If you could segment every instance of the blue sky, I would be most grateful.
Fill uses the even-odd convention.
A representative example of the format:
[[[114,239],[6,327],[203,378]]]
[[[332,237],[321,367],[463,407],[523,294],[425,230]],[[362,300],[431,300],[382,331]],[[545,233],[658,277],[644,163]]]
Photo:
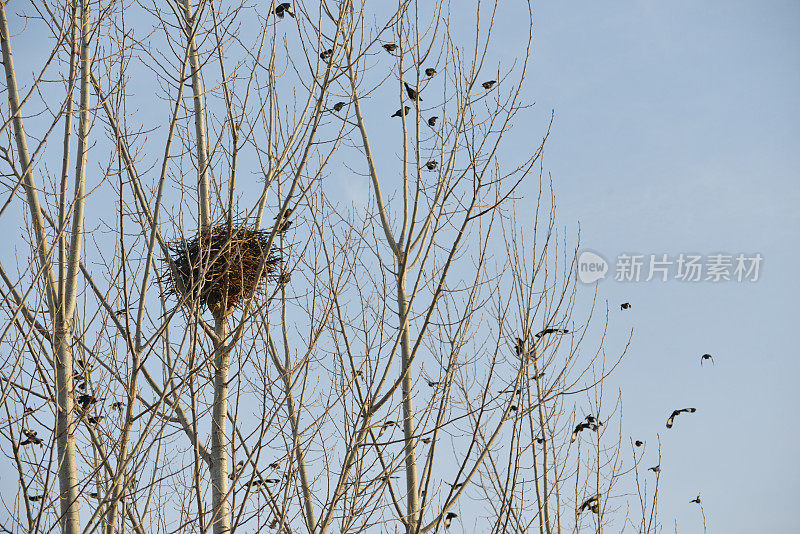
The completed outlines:
[[[632,350],[614,381],[623,390],[624,434],[653,442],[658,431],[663,444],[661,511],[666,530],[672,530],[674,518],[681,533],[703,532],[697,509],[688,503],[700,490],[711,532],[789,532],[797,527],[792,513],[800,492],[795,411],[800,399],[796,382],[800,367],[796,345],[790,338],[796,316],[790,303],[798,297],[798,213],[800,166],[800,4],[789,2],[541,2],[534,4],[535,48],[530,91],[542,123],[554,108],[555,120],[543,162],[555,181],[560,224],[571,232],[580,221],[582,246],[600,253],[613,264],[619,253],[664,254],[761,253],[764,259],[757,283],[617,282],[609,278],[597,284],[599,300],[608,299],[611,308],[609,350],[621,347],[630,327],[634,329]],[[698,413],[682,419],[668,432],[663,424],[672,409],[696,405]],[[700,367],[699,355],[714,353],[717,365]],[[583,286],[581,303],[587,303],[595,286]],[[634,308],[621,313],[617,304],[629,300]]]

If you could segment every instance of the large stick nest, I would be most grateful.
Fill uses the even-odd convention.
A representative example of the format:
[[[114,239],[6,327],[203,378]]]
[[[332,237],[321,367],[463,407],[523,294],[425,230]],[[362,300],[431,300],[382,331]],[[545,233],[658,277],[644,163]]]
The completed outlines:
[[[256,296],[264,292],[267,279],[284,279],[280,272],[280,256],[267,248],[270,231],[252,228],[242,224],[231,227],[225,224],[204,228],[189,239],[183,238],[169,243],[169,268],[163,279],[167,294],[183,297],[189,292],[192,296],[185,302],[199,301],[199,305],[208,307],[212,314],[226,316],[235,308],[243,304],[254,287]],[[264,268],[259,269],[264,256],[266,260]]]

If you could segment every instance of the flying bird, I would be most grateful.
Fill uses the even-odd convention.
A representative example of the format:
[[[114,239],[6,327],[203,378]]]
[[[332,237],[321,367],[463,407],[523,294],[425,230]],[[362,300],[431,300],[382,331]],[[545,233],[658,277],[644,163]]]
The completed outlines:
[[[393,43],[388,43],[381,46],[387,51],[387,52],[392,53],[397,49],[397,45]]]
[[[419,95],[418,91],[410,86],[407,82],[403,82],[408,96],[412,101],[421,101],[423,100]]]
[[[320,53],[320,57],[321,59],[326,61],[331,58],[333,54],[333,50],[331,49],[327,49]]]
[[[560,335],[569,333],[569,330],[565,328],[545,328],[545,329],[534,335],[538,339],[545,335],[550,334],[558,334]]]
[[[674,410],[668,419],[666,423],[666,428],[672,428],[674,422],[674,418],[681,413],[685,412],[688,413],[695,413],[697,408],[685,408],[678,410]]]
[[[620,309],[623,310],[628,309],[632,307],[630,303],[629,302],[625,302],[620,305]]]
[[[431,442],[431,438],[422,438],[421,440],[423,444],[429,444]]]
[[[274,10],[274,14],[280,19],[283,19],[285,14],[289,14],[293,18],[295,18],[295,14],[293,12],[291,8],[291,3],[285,2],[286,3],[281,3],[276,6]]]
[[[465,484],[463,483],[457,483],[455,484],[445,483],[450,486],[455,490],[456,490],[460,488]]]
[[[701,361],[701,365],[703,365],[704,360],[711,360],[712,364],[714,364],[714,360],[712,355],[706,353],[702,355],[700,361]]]
[[[345,102],[341,102],[341,101],[334,104],[333,109],[337,112],[341,111],[346,104]]]
[[[432,116],[434,117],[430,117],[427,122],[430,127],[435,127],[435,124],[438,118],[438,116]]]
[[[577,438],[578,434],[585,429],[589,429],[595,431],[597,431],[599,427],[596,423],[584,422],[580,422],[574,429],[571,438],[570,443],[574,442]]]
[[[598,494],[591,497],[582,503],[578,510],[577,509],[577,514],[581,514],[584,510],[589,509],[594,512],[598,513],[594,510],[598,509],[598,505],[600,494]]]
[[[491,89],[496,83],[496,80],[491,80],[482,83],[482,87],[487,90]]]
[[[434,160],[429,160],[431,161],[426,162],[425,166],[427,169],[432,171],[435,170],[438,164],[438,162]]]
[[[450,525],[451,525],[452,519],[458,517],[456,513],[450,512],[448,512],[445,518],[444,525],[445,529],[449,529]]]
[[[701,500],[700,495],[699,493],[696,498],[690,501],[690,503],[694,503],[701,504]]]
[[[424,70],[426,76],[431,77],[435,75],[436,74],[436,70],[433,68],[429,67]]]
[[[397,110],[394,114],[390,116],[391,118],[405,116],[409,112],[410,108],[409,106],[404,106],[404,108],[400,109]]]
[[[650,470],[654,472],[655,473],[659,473],[661,469],[660,470],[660,465],[656,465],[658,466],[651,467],[647,469]]]

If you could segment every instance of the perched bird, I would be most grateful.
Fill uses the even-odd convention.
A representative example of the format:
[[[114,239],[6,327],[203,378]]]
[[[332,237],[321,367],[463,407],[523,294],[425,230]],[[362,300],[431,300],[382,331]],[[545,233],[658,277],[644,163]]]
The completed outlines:
[[[86,381],[81,381],[76,384],[76,388],[83,391],[86,391],[87,387],[87,385]]]
[[[654,472],[655,473],[659,473],[661,469],[660,470],[660,465],[656,465],[658,466],[651,467],[647,469],[650,470]]]
[[[279,462],[274,462],[270,464],[269,463],[268,468],[273,469],[278,469],[280,465]]]
[[[429,67],[424,70],[426,76],[431,77],[435,75],[436,74],[436,70],[433,68]]]
[[[342,101],[335,103],[333,107],[334,111],[338,112],[341,111],[346,104],[345,102],[340,102]]]
[[[459,489],[460,488],[465,484],[461,483],[457,483],[455,484],[445,483],[450,486],[455,490]]]
[[[598,494],[591,497],[582,503],[577,512],[578,515],[582,513],[585,509],[589,509],[594,512],[598,513],[594,510],[599,509],[598,505],[600,494]]]
[[[32,502],[36,502],[42,500],[44,497],[44,495],[30,495],[28,498],[28,500]]]
[[[700,362],[701,360],[701,365],[703,365],[704,360],[711,360],[712,364],[714,364],[714,360],[712,355],[708,354],[703,354],[701,357]]]
[[[36,437],[37,435],[37,431],[23,428],[22,430],[21,428],[21,432],[25,437],[29,438]]]
[[[101,422],[104,418],[105,417],[101,415],[99,416],[95,416],[89,417],[88,416],[87,421],[89,424],[96,425]]]
[[[569,330],[565,328],[546,328],[534,336],[538,339],[545,335],[550,334],[558,334],[560,335],[569,333]]]
[[[409,106],[404,106],[404,108],[400,109],[399,109],[392,115],[389,117],[398,117],[405,116],[409,112],[410,108]]]
[[[82,394],[78,396],[77,403],[85,410],[90,406],[104,399],[98,399],[90,394]]]
[[[430,387],[434,387],[438,385],[439,383],[439,381],[433,381],[429,379],[426,379],[427,385]]]
[[[268,479],[264,479],[264,483],[271,484],[280,482],[280,479],[278,478],[266,478]]]
[[[22,429],[21,431],[23,435],[25,435],[26,439],[20,442],[20,446],[24,446],[30,444],[38,445],[41,447],[43,444],[43,440],[37,436],[37,432],[32,430]]]
[[[412,101],[421,101],[423,100],[419,95],[418,91],[410,86],[407,82],[403,82],[408,96]]]
[[[325,50],[320,53],[320,57],[321,59],[326,61],[331,58],[333,54],[333,50],[332,49],[329,49]]]
[[[578,434],[585,429],[589,429],[595,431],[599,429],[598,425],[594,423],[584,422],[580,422],[574,429],[572,434],[570,442],[574,442],[577,438]]]
[[[396,424],[396,422],[391,420],[387,421],[385,421],[382,425],[379,433],[379,437],[383,434],[386,429]]]
[[[364,376],[363,375],[363,371],[359,370],[355,372],[355,376],[360,377]]]
[[[98,497],[98,493],[96,492],[92,492],[89,494],[91,498],[93,498],[97,499]]]
[[[491,89],[496,83],[496,80],[489,80],[491,81],[484,82],[482,83],[482,87],[487,90]]]
[[[438,162],[434,160],[429,160],[431,161],[426,162],[425,166],[427,169],[432,171],[435,170],[438,164]]]
[[[287,2],[278,4],[274,10],[274,14],[282,20],[285,14],[289,14],[293,18],[295,18],[295,14],[293,12],[291,8],[291,3]]]
[[[678,410],[674,410],[668,419],[666,423],[666,428],[672,428],[674,422],[674,418],[678,415],[683,412],[690,413],[695,413],[697,408],[685,408]]]
[[[510,411],[512,412],[516,412],[518,408],[516,405],[512,405],[511,407],[510,405]]]
[[[516,340],[515,351],[517,356],[520,357],[525,353],[525,341],[517,336]]]
[[[644,443],[640,440],[636,440],[634,444],[635,444],[636,447],[641,447],[643,444]]]
[[[429,444],[431,442],[431,438],[422,438],[421,440],[423,444]]]
[[[536,438],[536,442],[539,444],[542,444],[544,442],[544,438]]]
[[[285,217],[283,221],[280,225],[278,229],[278,232],[285,232],[291,226],[292,222],[292,221],[286,218]]]
[[[701,504],[701,500],[700,495],[699,493],[696,498],[690,501],[690,503],[694,503]]]
[[[284,218],[287,218],[291,216],[293,212],[293,209],[291,208],[287,208],[284,213]],[[280,213],[274,217],[274,220],[276,220],[280,217]]]
[[[628,309],[632,307],[630,303],[629,302],[625,302],[620,305],[620,309],[623,310]]]
[[[433,116],[429,118],[427,122],[430,127],[435,127],[435,124],[438,118],[438,116]]]
[[[121,413],[123,409],[124,405],[124,403],[120,401],[116,401],[118,402],[114,402],[111,406],[112,409],[115,410],[119,411]]]
[[[445,518],[444,525],[445,529],[449,529],[450,525],[451,525],[452,519],[458,517],[456,513],[452,512],[448,512]]]
[[[240,460],[233,468],[232,472],[228,475],[229,480],[234,480],[236,477],[238,473],[242,468],[244,465],[244,460]]]
[[[397,45],[393,43],[388,43],[381,46],[387,51],[387,52],[392,53],[397,49]]]
[[[382,481],[387,481],[391,479],[397,479],[400,477],[396,476],[392,476],[386,475],[382,477],[381,478]]]

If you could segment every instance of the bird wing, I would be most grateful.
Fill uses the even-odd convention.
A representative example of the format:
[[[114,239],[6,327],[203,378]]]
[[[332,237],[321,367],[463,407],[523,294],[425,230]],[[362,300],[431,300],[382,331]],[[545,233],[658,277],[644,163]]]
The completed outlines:
[[[675,414],[673,413],[669,418],[666,423],[666,427],[668,428],[672,428],[674,421]]]

